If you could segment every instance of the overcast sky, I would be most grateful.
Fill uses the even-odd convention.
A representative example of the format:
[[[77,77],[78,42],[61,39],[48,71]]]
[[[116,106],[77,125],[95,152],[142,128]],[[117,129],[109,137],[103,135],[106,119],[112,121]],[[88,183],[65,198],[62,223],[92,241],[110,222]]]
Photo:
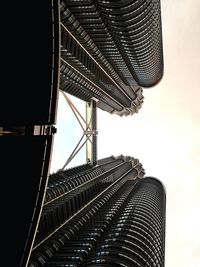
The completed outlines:
[[[200,0],[161,0],[164,59],[164,77],[158,85],[149,89],[144,89],[144,103],[138,114],[123,118],[98,110],[98,159],[113,155],[117,156],[121,154],[134,157],[139,159],[146,171],[146,175],[157,177],[164,183],[167,191],[166,234],[166,267],[200,267],[200,261],[200,136]],[[82,131],[77,122],[77,127],[74,127],[73,115],[62,97],[60,98],[59,110],[57,123],[58,133],[55,138],[53,155],[51,167],[51,172],[55,171],[63,166],[67,158],[67,150],[71,151],[81,137]],[[85,149],[75,158],[72,167],[85,161]],[[78,109],[84,114],[84,104],[77,100]]]

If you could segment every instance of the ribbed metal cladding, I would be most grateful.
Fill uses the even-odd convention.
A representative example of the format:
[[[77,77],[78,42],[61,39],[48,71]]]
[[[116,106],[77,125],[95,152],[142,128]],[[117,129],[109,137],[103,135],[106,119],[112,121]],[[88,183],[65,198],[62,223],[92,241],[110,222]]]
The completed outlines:
[[[114,1],[110,0],[104,0],[106,1],[97,0],[98,5],[98,9],[111,37],[114,41],[118,49],[116,55],[121,54],[132,76],[140,86],[147,87],[155,85],[163,76],[163,56],[162,33],[161,19],[160,0],[136,0],[138,1],[130,0],[127,1],[121,0]],[[106,48],[106,43],[102,45]]]
[[[143,102],[142,87],[150,87],[156,84],[163,77],[163,54],[162,33],[160,0],[117,0],[113,1],[109,0],[92,0],[88,1],[82,0],[64,0],[60,1],[61,21],[61,84],[60,82],[61,89],[82,99],[88,101],[93,95],[99,102],[97,106],[111,113],[116,113],[119,115],[128,115],[136,112],[140,109]]]
[[[146,177],[146,178],[139,180],[130,194],[128,200],[120,214],[99,241],[87,260],[86,264],[80,265],[83,266],[127,266],[151,266],[162,267],[164,266],[165,246],[165,217],[166,201],[165,190],[159,180],[151,177]]]
[[[89,267],[100,266],[104,267],[121,266],[125,266],[130,267],[135,266],[164,267],[165,225],[165,191],[160,181],[152,177],[146,177],[142,179],[133,179],[134,172],[130,171],[125,175],[106,192],[104,193],[77,216],[64,226],[34,251],[30,263],[30,267],[42,266],[49,267],[69,267],[74,266]]]
[[[160,2],[155,0],[143,1],[86,1],[64,0],[60,2],[61,20],[61,89],[84,100],[89,99],[92,95],[99,102],[97,106],[111,113],[116,113],[120,115],[128,115],[136,112],[140,109],[143,102],[142,90],[141,86],[145,87],[154,86],[162,77],[163,71],[162,32],[161,21]]]
[[[64,171],[60,179],[56,178],[48,187],[45,201],[42,212],[34,245],[32,251],[29,266],[33,267],[46,266],[78,266],[79,263],[86,262],[86,256],[94,246],[98,240],[95,236],[99,238],[106,231],[113,216],[119,209],[128,195],[132,188],[127,181],[132,180],[133,184],[145,174],[144,170],[141,164],[138,160],[131,157],[125,157],[122,155],[118,157],[110,157],[105,159],[99,160],[97,165],[91,169],[82,171],[82,175],[73,171],[73,176],[64,178]],[[95,221],[96,215],[102,222]],[[116,210],[116,203],[119,203]],[[92,227],[87,230],[88,226]],[[121,196],[121,200],[117,199]],[[96,227],[98,223],[100,227]]]

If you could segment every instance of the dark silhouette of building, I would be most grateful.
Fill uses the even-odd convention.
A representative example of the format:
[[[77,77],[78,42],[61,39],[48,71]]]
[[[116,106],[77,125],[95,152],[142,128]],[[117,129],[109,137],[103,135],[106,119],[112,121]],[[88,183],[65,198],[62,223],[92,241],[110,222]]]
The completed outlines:
[[[60,29],[59,20],[59,6],[58,1],[48,1],[34,2],[26,9],[23,2],[16,2],[11,5],[9,9],[10,23],[11,27],[5,23],[2,38],[2,51],[6,55],[2,63],[1,75],[7,84],[0,92],[0,174],[6,202],[4,211],[2,211],[2,228],[5,234],[2,239],[3,247],[1,251],[2,255],[12,255],[7,263],[12,266],[25,266],[30,251],[41,210],[49,173],[49,166],[53,137],[55,132],[57,99],[59,90],[59,58],[60,44],[59,33]],[[7,10],[6,6],[2,5],[2,10]],[[2,261],[6,262],[5,257]]]

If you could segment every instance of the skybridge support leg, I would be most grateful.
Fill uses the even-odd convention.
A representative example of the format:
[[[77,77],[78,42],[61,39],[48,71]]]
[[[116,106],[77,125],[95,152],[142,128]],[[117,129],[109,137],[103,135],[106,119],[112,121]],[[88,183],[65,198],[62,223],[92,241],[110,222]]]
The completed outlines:
[[[94,165],[97,163],[97,121],[97,113],[96,102],[95,100],[91,100],[91,101],[86,103],[86,122],[87,124],[85,133],[87,137],[89,137],[91,138],[87,138],[86,145],[86,159],[87,163]]]

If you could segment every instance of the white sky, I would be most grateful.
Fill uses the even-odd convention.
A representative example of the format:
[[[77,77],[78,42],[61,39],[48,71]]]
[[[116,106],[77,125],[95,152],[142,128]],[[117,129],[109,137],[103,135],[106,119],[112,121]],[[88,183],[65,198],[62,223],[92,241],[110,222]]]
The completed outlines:
[[[83,133],[83,131],[78,121],[72,111],[70,107],[61,93],[59,92],[58,104],[57,117],[57,121],[56,125],[57,131],[54,138],[53,150],[51,164],[50,169],[50,173],[55,172],[59,169],[63,168],[64,165],[80,139]],[[80,165],[86,163],[86,149],[84,145],[83,147],[79,152],[67,166],[69,168]],[[68,97],[76,107],[85,119],[85,102],[79,99],[67,94]],[[80,144],[80,145],[84,143],[85,138]],[[83,121],[79,118],[81,121],[82,125],[84,125]]]
[[[200,267],[200,142],[200,17],[200,0],[161,0],[164,56],[164,77],[158,85],[149,89],[144,89],[144,103],[138,114],[123,118],[98,110],[98,159],[113,155],[117,156],[121,154],[134,157],[139,159],[146,171],[146,175],[157,177],[165,184],[167,192],[166,229],[166,267]],[[67,150],[72,151],[71,145],[76,144],[82,133],[81,129],[78,124],[74,129],[74,122],[72,112],[69,116],[69,109],[62,98],[59,108],[57,123],[58,132],[55,137],[54,150],[52,161],[51,172],[55,171],[63,166],[67,158]],[[85,149],[73,163],[72,167],[84,163]],[[79,102],[79,110],[84,113],[84,104]],[[73,139],[70,134],[77,137]]]

